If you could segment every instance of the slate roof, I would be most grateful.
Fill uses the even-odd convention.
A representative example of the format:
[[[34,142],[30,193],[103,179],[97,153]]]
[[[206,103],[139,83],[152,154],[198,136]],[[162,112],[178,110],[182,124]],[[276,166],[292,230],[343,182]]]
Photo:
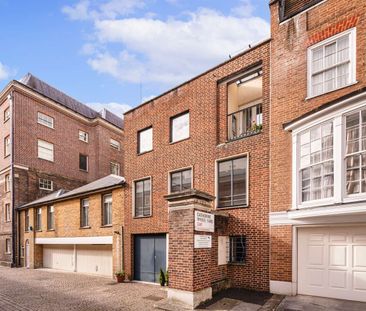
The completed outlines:
[[[23,78],[19,80],[20,83],[37,92],[44,96],[49,98],[67,108],[85,117],[90,119],[94,119],[100,117],[119,128],[123,128],[123,120],[119,117],[108,110],[104,109],[100,112],[98,112],[84,104],[71,97],[36,77],[30,73],[27,73]]]
[[[280,20],[281,22],[292,17],[309,8],[314,5],[323,1],[325,0],[271,0],[269,5],[271,5],[277,2],[280,2]]]
[[[38,206],[55,202],[59,201],[63,201],[73,197],[77,197],[86,194],[99,191],[104,189],[116,187],[120,185],[122,186],[125,182],[125,178],[120,176],[111,174],[75,189],[67,192],[64,190],[60,190],[52,193],[46,196],[36,200],[23,205],[18,209],[24,209],[29,207]]]

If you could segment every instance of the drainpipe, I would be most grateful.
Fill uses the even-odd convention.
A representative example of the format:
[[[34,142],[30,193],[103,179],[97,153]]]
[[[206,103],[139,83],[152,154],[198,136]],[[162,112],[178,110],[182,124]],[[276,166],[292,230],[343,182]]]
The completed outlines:
[[[17,267],[17,231],[18,229],[16,224],[17,220],[18,213],[15,209],[14,180],[14,105],[13,100],[14,98],[12,90],[8,96],[10,113],[10,134],[11,156],[10,173],[11,189],[11,196],[12,218],[12,267]]]
[[[121,241],[121,260],[120,264],[121,266],[121,270],[125,271],[124,266],[124,229],[122,225],[120,228],[120,233],[121,233],[120,237]]]

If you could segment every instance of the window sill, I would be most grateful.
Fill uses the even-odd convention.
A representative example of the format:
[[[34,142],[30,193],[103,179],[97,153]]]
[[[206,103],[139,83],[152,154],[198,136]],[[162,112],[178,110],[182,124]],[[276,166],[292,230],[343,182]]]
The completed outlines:
[[[249,205],[239,205],[239,206],[223,207],[216,207],[215,210],[229,210],[238,209],[249,208]]]
[[[186,138],[172,142],[169,142],[170,145],[172,145],[182,142],[189,140],[191,137],[188,137]]]
[[[247,264],[244,262],[229,262],[228,265],[235,266],[243,266]]]
[[[99,228],[110,228],[114,225],[111,224],[107,224],[109,225],[103,225]]]
[[[47,232],[54,232],[56,230],[54,229],[47,229]]]
[[[54,163],[54,160],[45,159],[40,157],[38,157],[39,160],[43,160],[51,163]]]
[[[79,229],[91,229],[91,226],[82,226],[84,227],[80,227]]]
[[[137,156],[140,156],[153,152],[153,149],[151,150],[139,153],[137,153]]]
[[[359,83],[360,82],[357,81],[353,82],[347,85],[330,91],[317,95],[313,96],[309,96],[305,98],[305,101],[311,100],[317,98],[331,93],[334,92],[350,87]]]
[[[79,169],[79,171],[86,173],[88,173],[88,170]]]
[[[40,233],[43,231],[41,230],[35,230],[35,232]]]
[[[134,216],[133,219],[138,219],[151,218],[152,216],[153,215],[149,215],[147,216]]]

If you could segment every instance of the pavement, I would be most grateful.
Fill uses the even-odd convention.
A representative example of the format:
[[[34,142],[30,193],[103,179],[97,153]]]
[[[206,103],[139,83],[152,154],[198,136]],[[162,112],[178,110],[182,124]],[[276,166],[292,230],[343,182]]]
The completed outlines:
[[[319,297],[298,295],[296,296],[287,296],[278,307],[276,311],[366,311],[366,303],[351,301]]]
[[[75,310],[102,311],[110,310],[145,311],[154,310],[154,304],[158,301],[166,298],[166,291],[159,286],[147,284],[135,283],[125,283],[119,284],[109,278],[97,277],[73,273],[56,272],[43,270],[36,270],[20,268],[12,268],[0,267],[0,311],[71,311]]]

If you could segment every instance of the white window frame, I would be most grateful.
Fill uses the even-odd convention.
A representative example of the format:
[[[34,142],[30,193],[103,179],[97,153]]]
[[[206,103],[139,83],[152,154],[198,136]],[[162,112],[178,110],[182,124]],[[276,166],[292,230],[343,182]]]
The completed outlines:
[[[193,186],[194,178],[193,174],[194,174],[193,170],[193,166],[189,166],[182,168],[173,170],[168,172],[168,193],[171,194],[172,194],[171,189],[171,180],[172,174],[181,172],[189,170],[191,171],[191,189],[194,189],[194,184]]]
[[[48,179],[40,178],[39,179],[39,188],[40,190],[53,191],[53,181]],[[45,184],[49,183],[50,183],[50,187],[49,188],[44,186]]]
[[[81,153],[79,155],[79,170],[84,172],[88,172],[89,170],[89,156]],[[86,170],[85,170],[81,168],[80,167],[80,157],[81,155],[86,157]]]
[[[147,176],[136,180],[133,180],[132,187],[132,213],[133,217],[138,219],[141,218],[145,218],[152,217],[153,215],[153,200],[152,202],[153,197],[152,192],[153,184],[153,180],[151,176]],[[136,212],[135,205],[135,195],[136,183],[139,182],[144,181],[146,180],[150,180],[150,212],[148,216],[136,216],[135,210]]]
[[[110,168],[111,172],[109,173],[114,174],[119,176],[120,174],[120,163],[113,161],[111,161],[110,164]],[[112,166],[114,165],[116,166],[118,171],[117,174],[113,173],[112,172]]]
[[[79,140],[83,142],[88,143],[89,141],[89,136],[88,132],[81,130],[79,130]]]
[[[6,174],[4,178],[5,180],[5,184],[4,186],[5,192],[10,192],[11,190],[11,181],[10,174]]]
[[[5,215],[4,216],[5,222],[10,222],[11,220],[11,209],[10,205],[11,207],[10,203],[5,203],[4,206],[4,211]]]
[[[82,199],[81,200],[81,210],[80,214],[81,218],[80,217],[81,222],[80,224],[81,228],[89,228],[90,226],[89,217],[90,207],[90,203],[89,198],[84,198]],[[87,208],[87,215],[85,219],[84,218],[85,214],[84,213],[84,209]],[[103,203],[104,205],[104,201],[103,199]]]
[[[11,240],[10,238],[6,238],[5,241],[5,254],[11,254]]]
[[[345,120],[346,116],[362,109],[366,109],[365,101],[350,102],[350,105],[347,100],[343,103],[349,104],[340,109],[335,109],[325,115],[318,117],[313,116],[307,123],[292,130],[292,210],[305,208],[325,206],[356,202],[366,200],[366,193],[350,194],[349,196],[346,192],[346,179],[345,156],[346,128]],[[300,171],[300,146],[298,142],[298,137],[302,132],[322,123],[333,121],[333,150],[334,172],[334,196],[330,198],[301,202],[301,183],[299,171]]]
[[[48,142],[40,139],[37,140],[38,158],[41,159],[46,160],[52,162],[54,162],[54,144]]]
[[[41,125],[45,126],[49,128],[54,129],[54,118],[48,115],[41,112],[37,112],[37,123]]]
[[[110,138],[110,144],[111,148],[115,149],[116,150],[120,151],[120,144],[121,146],[120,142],[114,139]]]
[[[190,120],[191,116],[190,115],[190,111],[186,111],[171,117],[170,120],[170,142],[171,144],[185,140],[190,138]],[[182,138],[173,140],[174,134],[174,121],[186,116],[187,114],[188,116],[188,133]]]
[[[11,115],[10,107],[8,107],[4,109],[4,123],[8,121],[10,119]]]
[[[326,94],[349,86],[357,83],[356,78],[356,28],[352,28],[320,42],[308,48],[307,55],[307,97],[308,99]],[[313,75],[312,69],[313,57],[313,51],[318,48],[329,44],[337,40],[346,35],[350,36],[349,46],[350,60],[349,82],[347,85],[340,87],[337,86],[336,88],[330,91],[325,91],[321,94],[313,95],[312,79]],[[339,64],[335,66],[336,68]]]
[[[55,229],[55,207],[54,205],[51,205],[47,206],[47,230],[50,231],[54,231]],[[51,219],[50,215],[52,215],[52,222],[51,224]],[[52,209],[52,213],[51,211]]]
[[[145,128],[138,131],[137,134],[137,152],[139,155],[142,154],[153,151],[154,146],[153,142],[154,142],[153,136],[154,138],[154,131],[152,126]],[[141,150],[141,134],[145,132],[150,131],[151,129],[151,149]]]
[[[102,196],[102,226],[108,226],[106,227],[112,226],[113,222],[113,197],[112,193],[107,193]],[[107,223],[104,222],[105,218],[105,204],[109,204],[111,205],[110,210],[110,221],[111,222]]]
[[[4,157],[8,157],[11,153],[11,144],[10,135],[9,135],[4,138]]]
[[[35,218],[35,230],[38,231],[42,231],[42,207],[39,207],[35,209],[36,213]],[[41,218],[38,218],[39,217]]]

